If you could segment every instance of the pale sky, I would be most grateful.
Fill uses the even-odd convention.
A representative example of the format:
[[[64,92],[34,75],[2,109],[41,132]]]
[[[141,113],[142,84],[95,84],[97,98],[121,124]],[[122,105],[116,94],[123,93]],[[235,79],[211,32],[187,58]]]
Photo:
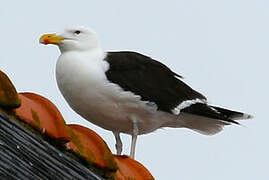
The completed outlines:
[[[134,50],[150,56],[162,62],[179,74],[185,77],[185,81],[195,89],[207,96],[210,103],[216,105],[253,114],[256,118],[242,122],[243,126],[228,126],[219,134],[212,136],[205,136],[186,129],[162,129],[150,134],[139,136],[135,158],[148,168],[155,178],[159,180],[177,179],[188,180],[225,180],[229,179],[246,180],[269,180],[269,140],[269,121],[267,116],[269,84],[268,76],[269,58],[269,0],[227,0],[223,1],[209,0],[180,0],[168,1],[144,0],[84,1],[80,0],[72,1],[57,1],[53,0],[39,1],[35,0],[21,1],[10,0],[2,2],[0,7],[1,37],[0,69],[10,77],[18,91],[31,91],[42,95],[50,99],[59,108],[67,123],[75,123],[84,125],[96,131],[107,143],[112,151],[116,152],[114,146],[115,141],[112,133],[89,123],[71,110],[61,95],[57,87],[55,77],[55,65],[59,52],[56,46],[43,46],[38,43],[39,37],[45,33],[58,32],[69,26],[76,25],[81,25],[95,29],[99,35],[104,49],[109,50]],[[131,136],[123,135],[124,153],[129,154]]]

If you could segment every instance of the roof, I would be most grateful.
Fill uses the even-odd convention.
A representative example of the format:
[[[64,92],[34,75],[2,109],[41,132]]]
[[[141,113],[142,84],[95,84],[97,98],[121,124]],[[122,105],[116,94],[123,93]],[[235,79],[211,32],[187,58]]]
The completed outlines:
[[[140,180],[145,179],[147,180],[154,179],[150,173],[143,165],[127,156],[123,156],[113,155],[107,145],[101,137],[93,131],[83,126],[71,124],[67,125],[59,110],[51,101],[40,95],[33,93],[26,92],[18,93],[6,74],[0,71],[0,163],[0,176],[6,179],[28,179],[51,179],[55,180],[66,179],[97,179]]]
[[[20,124],[12,120],[7,116],[0,112],[0,162],[1,160],[0,171],[1,176],[4,179],[20,179],[24,180],[49,179],[59,180],[62,179],[70,180],[75,178],[79,180],[89,179],[94,180],[104,179],[101,176],[85,167],[86,166],[82,166],[80,162],[70,157],[58,148],[54,146],[37,135],[26,129]]]

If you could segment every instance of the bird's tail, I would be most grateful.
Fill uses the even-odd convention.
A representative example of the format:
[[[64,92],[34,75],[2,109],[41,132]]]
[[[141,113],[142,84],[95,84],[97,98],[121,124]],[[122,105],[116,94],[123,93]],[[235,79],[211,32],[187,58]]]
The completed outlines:
[[[221,131],[225,125],[235,124],[239,124],[236,120],[248,119],[252,118],[252,116],[244,113],[230,110],[218,107],[212,106],[208,106],[213,109],[218,116],[215,116],[215,117],[211,114],[202,113],[200,112],[196,114],[191,113],[181,112],[176,121],[173,121],[166,124],[169,127],[184,127],[198,132],[202,134],[208,135],[212,135],[217,133]]]
[[[232,120],[234,121],[238,120],[249,119],[253,118],[253,116],[245,113],[234,111],[223,108],[218,107],[214,106],[209,106],[212,108],[216,110],[220,113],[227,117],[227,118]]]

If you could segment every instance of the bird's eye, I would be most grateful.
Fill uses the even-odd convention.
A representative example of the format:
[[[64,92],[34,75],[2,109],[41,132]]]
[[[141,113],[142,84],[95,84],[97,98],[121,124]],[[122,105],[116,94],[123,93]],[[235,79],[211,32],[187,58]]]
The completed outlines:
[[[73,34],[77,34],[77,35],[81,33],[81,31],[77,30],[73,32],[75,33]]]

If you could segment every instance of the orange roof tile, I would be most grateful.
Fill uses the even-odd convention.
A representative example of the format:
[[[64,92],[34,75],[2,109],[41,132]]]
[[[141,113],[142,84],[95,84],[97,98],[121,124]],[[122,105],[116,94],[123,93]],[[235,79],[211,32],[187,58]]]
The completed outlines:
[[[70,140],[69,135],[66,126],[65,122],[61,114],[54,104],[47,99],[39,95],[32,93],[28,93],[24,92],[26,93],[21,93],[20,92],[19,97],[21,100],[21,106],[18,108],[14,110],[17,116],[22,120],[30,124],[43,133],[45,133],[51,137],[57,139],[66,140]]]
[[[136,161],[132,159],[127,156],[122,156],[116,155],[114,156],[119,168],[117,172],[116,171],[115,179],[120,180],[154,180],[154,178],[151,174],[143,165]]]
[[[4,73],[0,70],[0,106],[4,108],[16,108],[20,106],[20,102],[21,103],[16,90],[12,83],[6,74]]]
[[[65,144],[67,148],[68,148],[74,151],[88,160],[98,166],[104,168],[117,170],[117,166],[112,154],[107,145],[101,137],[93,131],[85,127],[78,125],[72,124],[67,126],[70,128],[70,133],[71,141]]]

